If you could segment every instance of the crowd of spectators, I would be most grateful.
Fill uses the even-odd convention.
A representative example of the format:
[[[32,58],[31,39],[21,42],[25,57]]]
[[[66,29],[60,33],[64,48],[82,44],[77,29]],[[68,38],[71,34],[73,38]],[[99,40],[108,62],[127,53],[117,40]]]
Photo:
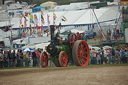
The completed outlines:
[[[1,50],[0,53],[0,68],[15,67],[27,67],[31,66],[36,67],[34,66],[39,66],[39,59],[41,52],[41,50],[39,49],[35,50],[33,51],[35,52],[32,52],[28,51],[24,52],[22,50],[18,50],[17,53],[15,50],[11,51],[12,50],[6,51]]]
[[[117,64],[128,63],[128,48],[127,50],[128,47],[127,46],[115,49],[113,45],[112,48],[104,49],[102,48],[98,50],[92,49],[90,49],[90,60],[89,64]]]
[[[1,50],[0,53],[0,68],[15,67],[39,67],[39,60],[41,52],[41,50],[39,49],[35,50],[33,51],[35,52],[26,51],[28,52],[23,52],[22,50],[18,50],[17,53],[15,50],[11,51],[12,50],[6,51]],[[100,48],[102,49],[96,50],[94,48],[90,49],[90,58],[89,65],[92,64],[92,65],[101,64],[117,64],[128,63],[128,48],[127,46],[115,49],[113,45],[112,48],[106,49]]]
[[[107,32],[107,37],[109,40],[112,39],[117,40],[122,38],[123,36],[123,32],[121,28],[119,29],[113,28],[112,30],[108,29]]]

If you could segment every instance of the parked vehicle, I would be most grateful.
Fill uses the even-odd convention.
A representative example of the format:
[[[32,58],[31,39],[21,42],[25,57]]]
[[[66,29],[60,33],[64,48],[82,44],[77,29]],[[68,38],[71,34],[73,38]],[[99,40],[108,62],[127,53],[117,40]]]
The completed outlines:
[[[85,36],[88,38],[86,39],[93,38],[96,36],[96,32],[95,32],[88,30],[89,31],[85,31]]]

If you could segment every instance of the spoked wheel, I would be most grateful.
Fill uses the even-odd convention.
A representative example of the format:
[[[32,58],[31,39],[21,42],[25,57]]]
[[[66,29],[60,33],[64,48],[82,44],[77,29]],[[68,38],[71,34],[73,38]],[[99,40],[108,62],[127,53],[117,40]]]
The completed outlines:
[[[77,34],[78,40],[82,40],[82,37],[80,33]]]
[[[47,67],[48,65],[48,54],[45,52],[43,52],[40,57],[40,63],[41,67]]]
[[[74,63],[75,64],[77,65],[75,66],[86,66],[88,64],[90,56],[90,52],[88,44],[83,40],[79,40],[77,41],[76,41],[73,47],[72,54],[73,59]]]
[[[65,51],[61,51],[59,55],[59,62],[61,67],[63,67],[67,66],[68,60],[68,56],[66,52]]]
[[[76,40],[77,42],[78,38],[76,34],[71,34],[70,37],[70,47],[72,48],[75,42]]]

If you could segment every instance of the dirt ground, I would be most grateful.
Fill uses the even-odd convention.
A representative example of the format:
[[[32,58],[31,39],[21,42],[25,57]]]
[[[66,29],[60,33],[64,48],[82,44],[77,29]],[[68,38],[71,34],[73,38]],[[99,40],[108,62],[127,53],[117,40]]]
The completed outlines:
[[[13,69],[8,69],[0,70],[0,85],[128,85],[128,66],[93,66],[81,67],[77,67],[73,66],[75,67],[67,67],[59,68],[55,67],[41,68],[31,68]]]

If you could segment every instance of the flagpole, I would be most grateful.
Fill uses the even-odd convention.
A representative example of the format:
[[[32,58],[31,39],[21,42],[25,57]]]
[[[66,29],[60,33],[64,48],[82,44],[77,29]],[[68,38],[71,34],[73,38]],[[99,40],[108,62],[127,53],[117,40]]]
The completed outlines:
[[[13,49],[12,42],[12,26],[10,30],[11,30],[10,44],[11,44],[10,48]],[[11,23],[9,13],[8,15],[8,27],[10,25],[11,27]]]

